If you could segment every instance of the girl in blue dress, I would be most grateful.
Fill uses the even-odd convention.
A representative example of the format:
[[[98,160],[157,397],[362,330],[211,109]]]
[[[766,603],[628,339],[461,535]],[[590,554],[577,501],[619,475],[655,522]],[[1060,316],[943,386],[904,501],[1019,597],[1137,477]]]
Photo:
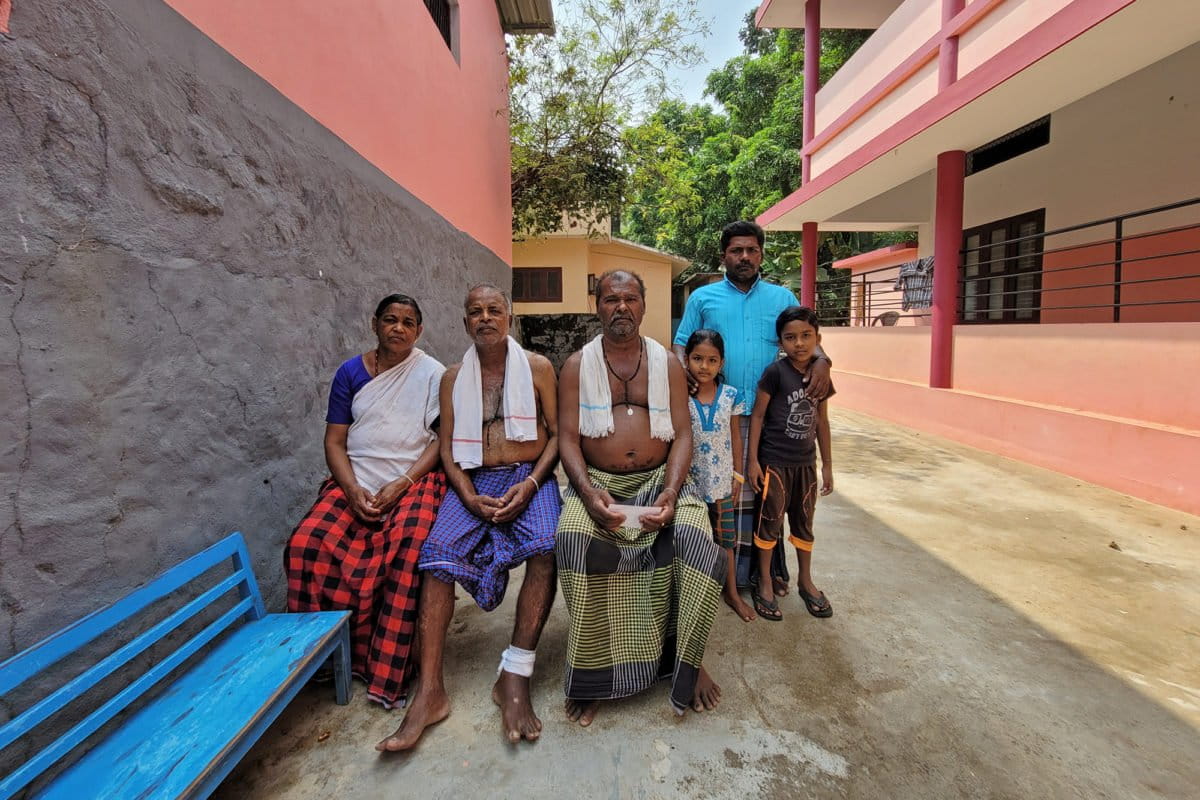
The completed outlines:
[[[723,381],[724,343],[720,333],[710,329],[698,329],[689,338],[685,347],[685,366],[698,385],[689,407],[693,430],[694,450],[690,478],[707,502],[715,540],[726,552],[728,568],[723,598],[743,621],[753,621],[755,611],[742,599],[737,590],[735,554],[737,539],[732,498],[739,493],[743,477],[734,470],[734,463],[742,463],[740,419],[746,412],[736,389]]]

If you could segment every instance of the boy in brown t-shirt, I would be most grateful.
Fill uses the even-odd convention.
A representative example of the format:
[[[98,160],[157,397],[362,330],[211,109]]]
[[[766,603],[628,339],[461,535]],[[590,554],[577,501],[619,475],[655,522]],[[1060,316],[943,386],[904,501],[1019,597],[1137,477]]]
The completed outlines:
[[[798,592],[810,614],[817,617],[831,617],[833,608],[826,597],[813,583],[810,572],[813,541],[813,518],[818,487],[816,472],[816,449],[820,450],[822,470],[819,494],[827,495],[834,489],[827,401],[834,393],[832,385],[826,400],[814,401],[807,395],[808,372],[821,339],[817,314],[807,307],[794,306],[782,311],[776,321],[776,332],[786,356],[767,366],[758,384],[749,435],[748,479],[760,496],[760,514],[754,540],[760,563],[760,575],[768,575],[772,551],[782,533],[785,513],[792,531],[789,540],[796,548],[799,567]],[[775,622],[783,618],[770,582],[762,582],[752,594],[756,612],[764,618]]]

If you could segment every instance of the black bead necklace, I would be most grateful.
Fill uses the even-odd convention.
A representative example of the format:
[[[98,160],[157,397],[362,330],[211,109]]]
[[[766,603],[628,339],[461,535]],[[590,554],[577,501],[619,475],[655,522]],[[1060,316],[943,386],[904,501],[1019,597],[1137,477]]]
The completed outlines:
[[[623,400],[619,403],[614,403],[614,407],[618,405],[625,405],[627,409],[627,415],[633,416],[633,404],[629,402],[630,392],[629,387],[629,383],[636,378],[640,371],[645,348],[643,340],[639,349],[638,361],[634,371],[628,378],[624,378],[613,368],[602,342],[602,354],[606,365],[608,369],[623,385]]]

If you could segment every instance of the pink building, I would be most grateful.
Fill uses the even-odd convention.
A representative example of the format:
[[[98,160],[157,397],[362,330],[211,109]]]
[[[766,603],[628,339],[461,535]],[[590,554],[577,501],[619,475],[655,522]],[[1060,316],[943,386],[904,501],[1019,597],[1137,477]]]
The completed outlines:
[[[822,28],[872,28],[875,32],[845,66],[818,88],[817,59],[807,59],[802,186],[759,218],[766,229],[805,231],[803,297],[815,299],[816,232],[915,230],[919,245],[873,252],[834,265],[852,269],[851,326],[826,330],[826,344],[837,360],[840,404],[1194,513],[1200,513],[1200,110],[1200,10],[1192,0],[762,0],[758,26],[804,28],[805,54],[818,52]]]
[[[423,2],[330,4],[305,0],[269,0],[236,6],[204,0],[165,0],[180,14],[381,170],[465,233],[511,264],[511,206],[508,116],[508,69],[503,33],[552,31],[551,0],[468,2],[429,0]]]

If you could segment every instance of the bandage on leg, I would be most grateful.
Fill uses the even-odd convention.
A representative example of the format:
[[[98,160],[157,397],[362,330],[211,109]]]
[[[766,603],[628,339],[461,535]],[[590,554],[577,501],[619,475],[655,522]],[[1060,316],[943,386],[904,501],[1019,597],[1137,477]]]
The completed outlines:
[[[510,645],[502,653],[497,672],[506,671],[511,674],[523,677],[530,677],[533,673],[535,661],[535,652]]]

